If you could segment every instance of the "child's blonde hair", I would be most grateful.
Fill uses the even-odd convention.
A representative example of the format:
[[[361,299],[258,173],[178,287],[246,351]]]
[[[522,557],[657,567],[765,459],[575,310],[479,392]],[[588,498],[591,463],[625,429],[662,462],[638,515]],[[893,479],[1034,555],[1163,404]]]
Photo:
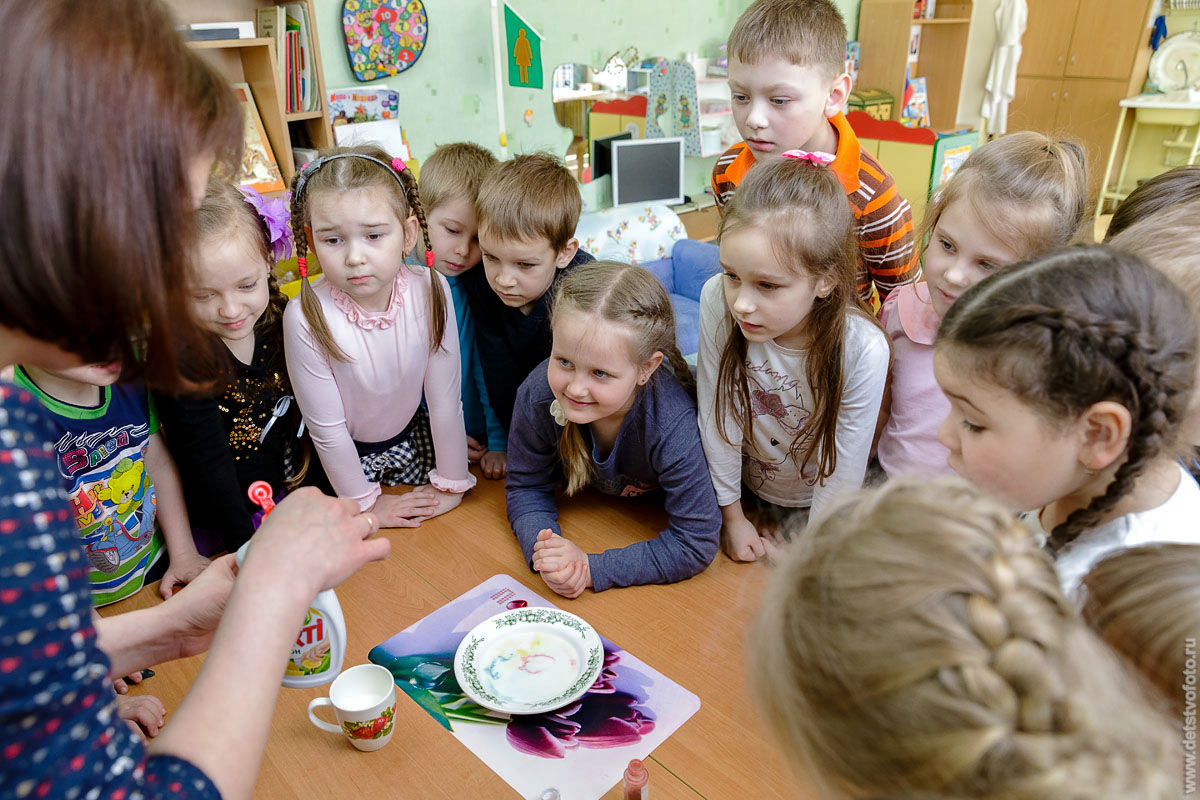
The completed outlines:
[[[442,203],[458,198],[466,198],[473,206],[482,184],[487,175],[499,162],[492,152],[474,143],[460,142],[439,146],[421,167],[419,183],[423,202],[430,213]]]
[[[479,190],[476,201],[476,211],[480,233],[508,241],[520,241],[535,238],[546,239],[556,253],[565,249],[574,235],[582,208],[582,201],[577,182],[560,159],[546,152],[519,156],[499,164],[487,174]]]
[[[308,246],[306,231],[310,223],[310,205],[313,194],[325,191],[347,191],[376,187],[383,189],[398,220],[403,224],[412,214],[417,218],[427,254],[432,252],[425,213],[420,198],[416,180],[409,169],[390,167],[394,160],[377,146],[364,146],[332,148],[321,152],[316,160],[297,173],[292,182],[292,221],[297,257],[306,258]],[[339,361],[348,361],[347,357],[334,340],[322,312],[320,303],[306,278],[302,277],[300,293],[302,308],[315,339],[330,358]],[[440,349],[445,330],[447,310],[446,299],[438,273],[429,265],[430,295],[430,352]]]
[[[1106,239],[1106,243],[1125,252],[1136,254],[1165,274],[1184,292],[1196,313],[1200,315],[1200,263],[1197,256],[1200,251],[1200,225],[1196,224],[1200,216],[1200,198],[1144,217],[1126,227],[1114,237]],[[1200,179],[1200,166],[1194,170]]]
[[[727,54],[746,64],[758,64],[762,58],[779,58],[797,66],[817,68],[826,77],[831,79],[845,71],[845,53],[847,34],[844,20],[838,8],[829,0],[756,0],[740,15],[727,40]]]
[[[1081,147],[1073,142],[1055,140],[1039,132],[1023,131],[1005,135],[985,143],[974,150],[947,184],[936,191],[924,216],[918,239],[927,248],[932,233],[945,210],[963,197],[969,202],[975,218],[981,221],[993,237],[1012,247],[1020,260],[1043,250],[1070,243],[1079,231],[1088,211],[1088,173],[1086,157]]]
[[[1111,219],[1105,235],[1105,242],[1109,242],[1128,228],[1179,204],[1188,203],[1200,199],[1200,165],[1184,165],[1152,177],[1139,185],[1119,204]],[[1189,221],[1190,228],[1195,221]]]
[[[806,374],[815,406],[789,447],[790,456],[802,472],[815,461],[819,482],[835,472],[837,460],[836,435],[844,382],[844,342],[847,314],[856,312],[877,325],[875,318],[863,310],[856,288],[858,247],[854,219],[842,187],[832,169],[799,159],[783,158],[759,165],[749,173],[724,211],[719,228],[719,238],[740,230],[754,228],[766,237],[777,262],[804,276],[829,279],[833,287],[828,296],[815,298],[804,324],[808,335]],[[739,447],[752,441],[753,414],[749,393],[750,376],[746,365],[747,341],[738,325],[733,325],[720,357],[715,395],[719,434],[731,445]],[[728,413],[736,419],[739,427],[736,438],[723,421]],[[731,312],[726,307],[725,318],[731,322]]]
[[[1078,244],[1050,251],[994,274],[968,289],[950,308],[938,331],[936,349],[956,360],[955,367],[1007,391],[1055,425],[1076,419],[1096,402],[1113,401],[1127,408],[1132,422],[1123,459],[1106,489],[1085,507],[1076,509],[1050,533],[1049,546],[1056,551],[1090,528],[1133,489],[1138,478],[1156,457],[1174,454],[1195,381],[1197,335],[1194,313],[1178,288],[1137,256],[1100,244]]]
[[[875,491],[841,497],[790,546],[771,579],[754,635],[751,658],[757,697],[789,754],[798,756],[824,789],[859,796],[966,798],[1163,798],[1179,796],[1178,743],[1168,718],[1158,716],[1137,691],[1137,681],[1077,616],[1062,592],[1052,562],[1024,526],[1009,511],[960,480],[900,478]]]
[[[695,383],[688,366],[677,346],[674,315],[668,294],[656,277],[644,268],[612,261],[595,261],[575,267],[560,282],[552,307],[552,322],[563,314],[575,312],[592,316],[598,322],[608,322],[625,326],[630,334],[630,362],[640,365],[650,360],[656,351],[662,353],[677,381],[694,396]],[[593,465],[591,453],[577,424],[567,421],[560,438],[559,449],[566,484],[566,494],[571,495],[588,485]]]
[[[1100,561],[1083,579],[1083,616],[1106,642],[1138,669],[1169,700],[1167,708],[1183,708],[1187,660],[1196,660],[1200,635],[1200,545],[1172,544],[1149,545],[1123,550]]]

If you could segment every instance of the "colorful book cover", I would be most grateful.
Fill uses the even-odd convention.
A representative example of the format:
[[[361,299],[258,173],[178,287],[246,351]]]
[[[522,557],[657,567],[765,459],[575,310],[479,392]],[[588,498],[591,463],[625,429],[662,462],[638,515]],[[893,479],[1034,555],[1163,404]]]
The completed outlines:
[[[645,758],[700,709],[700,698],[602,636],[605,664],[597,681],[583,697],[568,707],[541,714],[514,716],[492,712],[474,703],[461,690],[452,664],[459,645],[474,626],[507,609],[554,606],[508,575],[496,575],[371,650],[368,659],[392,671],[397,687],[456,738],[523,797],[539,797],[547,787],[555,787],[569,800],[598,800],[618,782],[631,758]]]
[[[328,91],[328,110],[331,124],[335,125],[398,119],[399,92],[385,87],[354,87]]]
[[[245,128],[245,143],[241,168],[237,179],[238,185],[249,186],[261,193],[284,191],[286,187],[248,84],[239,83],[233,85],[233,90],[243,109]]]
[[[905,94],[901,114],[901,123],[909,127],[929,127],[931,123],[925,77],[910,77],[906,82]]]

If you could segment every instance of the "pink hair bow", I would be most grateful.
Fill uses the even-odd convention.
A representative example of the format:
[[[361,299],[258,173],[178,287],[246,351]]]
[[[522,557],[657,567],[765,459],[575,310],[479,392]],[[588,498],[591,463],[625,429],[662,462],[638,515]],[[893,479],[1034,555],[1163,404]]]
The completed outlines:
[[[824,152],[809,152],[798,149],[794,149],[783,152],[781,157],[788,158],[792,158],[808,162],[816,166],[827,166],[833,163],[836,157],[832,154]]]

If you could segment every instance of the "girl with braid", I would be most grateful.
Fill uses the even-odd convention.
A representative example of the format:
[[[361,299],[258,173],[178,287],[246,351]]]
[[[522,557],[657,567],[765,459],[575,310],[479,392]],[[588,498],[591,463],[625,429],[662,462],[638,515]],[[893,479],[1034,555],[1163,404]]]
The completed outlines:
[[[1182,428],[1189,407],[1196,371],[1196,322],[1190,304],[1169,279],[1136,256],[1101,245],[1076,245],[1044,254],[985,279],[962,295],[946,314],[935,347],[935,374],[952,407],[938,435],[950,452],[949,463],[956,471],[1025,516],[1030,527],[1047,541],[1066,591],[1073,593],[1082,577],[1099,558],[1121,548],[1156,542],[1200,543],[1200,490],[1177,460]]]
[[[460,398],[460,371],[456,323],[444,277],[432,269],[433,253],[415,179],[404,163],[373,146],[327,150],[297,174],[292,187],[292,219],[302,279],[300,296],[289,304],[284,315],[287,368],[300,409],[329,480],[340,497],[350,498],[379,517],[381,527],[416,527],[422,519],[454,509],[476,481],[468,472],[465,431]],[[404,258],[415,246],[420,231],[428,254],[426,267],[405,266]],[[325,279],[313,287],[307,280],[307,248],[311,245],[321,265]],[[406,494],[381,494],[381,485],[418,485]]]
[[[840,496],[788,547],[771,579],[751,645],[754,688],[785,749],[821,790],[816,796],[908,800],[1055,800],[1164,800],[1181,796],[1182,756],[1176,725],[1158,710],[1136,678],[1078,616],[1060,588],[1051,560],[1028,530],[1008,509],[955,478],[923,480],[909,475],[874,491]]]
[[[674,318],[669,297],[660,282],[644,268],[612,262],[591,262],[574,267],[560,282],[552,308],[550,358],[534,369],[518,390],[508,448],[507,507],[509,519],[529,565],[561,596],[576,597],[589,587],[598,592],[611,587],[680,581],[703,571],[717,554],[721,517],[698,430],[693,377],[676,344]],[[599,553],[586,553],[560,530],[554,492],[563,481],[568,496],[589,485],[611,496],[626,497],[661,493],[670,524],[658,537]]]

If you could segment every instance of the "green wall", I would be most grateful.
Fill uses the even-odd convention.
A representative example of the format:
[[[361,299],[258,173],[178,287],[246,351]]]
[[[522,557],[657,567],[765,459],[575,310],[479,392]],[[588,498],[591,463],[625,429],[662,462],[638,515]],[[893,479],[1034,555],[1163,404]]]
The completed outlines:
[[[553,66],[566,61],[600,66],[612,52],[635,45],[641,57],[681,57],[686,50],[713,57],[748,0],[515,0],[512,6],[544,37],[542,59],[546,68],[543,91],[532,91],[504,86],[509,153],[531,152],[545,148],[562,156],[571,140],[570,132],[558,126],[554,118],[550,89]],[[385,82],[402,93],[400,118],[415,156],[423,159],[439,144],[468,139],[499,151],[491,40],[490,5],[488,0],[425,0],[430,29],[427,48],[413,67]],[[341,0],[315,0],[326,85],[331,89],[356,85],[347,61],[340,20]],[[688,158],[687,183],[689,194],[705,187],[713,159]],[[845,15],[852,35],[857,26],[858,0],[835,0]],[[534,111],[530,125],[522,118],[527,108]]]

